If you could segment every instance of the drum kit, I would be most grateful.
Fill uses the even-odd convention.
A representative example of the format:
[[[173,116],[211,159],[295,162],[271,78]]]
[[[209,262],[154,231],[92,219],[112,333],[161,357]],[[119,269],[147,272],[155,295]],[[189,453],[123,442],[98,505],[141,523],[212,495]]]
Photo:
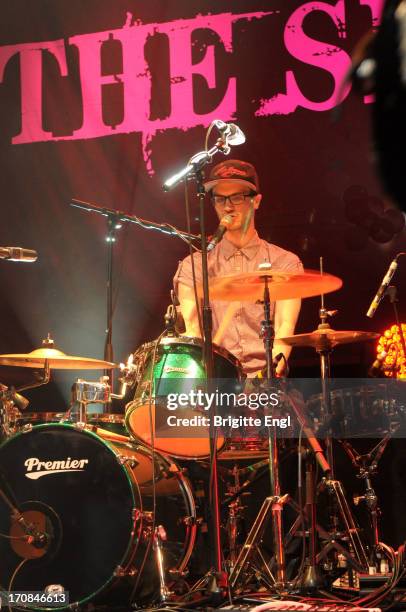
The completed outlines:
[[[56,349],[50,336],[31,354],[0,354],[0,365],[41,370],[38,383],[18,390],[2,387],[0,393],[0,419],[2,442],[0,449],[0,554],[0,582],[6,591],[69,592],[70,605],[78,609],[130,604],[134,607],[176,602],[199,606],[199,594],[205,587],[205,547],[210,546],[211,533],[207,533],[207,500],[210,494],[210,438],[208,428],[199,428],[200,436],[186,436],[180,426],[168,437],[157,426],[167,388],[181,394],[191,380],[204,384],[205,378],[201,340],[179,335],[170,324],[158,340],[141,345],[121,367],[121,393],[113,393],[108,376],[96,381],[77,380],[72,386],[72,401],[67,413],[27,412],[27,401],[19,392],[49,382],[52,370],[112,370],[117,364],[101,360],[68,355]],[[250,591],[312,593],[343,576],[371,572],[379,549],[377,502],[369,504],[374,530],[373,546],[367,546],[353,517],[341,483],[334,478],[334,454],[329,423],[339,395],[329,389],[329,358],[336,345],[371,340],[378,334],[359,331],[336,331],[326,321],[331,314],[322,305],[320,326],[314,331],[281,339],[288,345],[311,347],[320,355],[322,391],[307,403],[285,385],[284,407],[299,423],[293,439],[273,440],[254,431],[242,438],[225,431],[215,438],[221,485],[220,496],[223,556],[232,594]],[[210,292],[213,299],[235,301],[260,299],[266,283],[272,301],[322,294],[340,288],[340,278],[314,272],[288,273],[269,270],[211,279]],[[306,501],[295,502],[289,494],[282,495],[279,475],[295,444],[305,464]],[[246,383],[239,361],[225,349],[214,346],[215,378],[242,389]],[[318,497],[327,492],[327,528],[320,525]],[[325,428],[325,443],[320,441],[309,415],[315,413]],[[126,401],[125,414],[110,413],[113,398]],[[187,405],[181,413],[185,418],[200,415],[199,408]],[[368,494],[372,498],[371,472],[362,464]],[[289,512],[294,518],[286,536],[282,523]],[[274,490],[267,496],[269,470]],[[273,528],[268,531],[268,517],[272,517]],[[322,471],[322,479],[317,483],[316,471]],[[353,453],[352,460],[360,466],[360,459]],[[297,551],[303,541],[302,559]],[[249,384],[263,385],[258,378]],[[293,562],[286,562],[292,549]]]

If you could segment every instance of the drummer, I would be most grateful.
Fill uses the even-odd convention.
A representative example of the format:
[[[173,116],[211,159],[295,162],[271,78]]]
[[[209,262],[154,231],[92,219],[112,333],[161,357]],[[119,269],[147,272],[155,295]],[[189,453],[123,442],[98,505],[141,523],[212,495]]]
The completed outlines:
[[[231,218],[231,224],[227,218],[227,230],[223,238],[208,255],[208,277],[255,272],[260,264],[268,262],[272,265],[272,269],[293,272],[300,272],[304,269],[301,262],[295,254],[268,242],[260,238],[255,228],[255,214],[262,201],[257,173],[253,165],[247,162],[238,160],[226,160],[214,166],[205,185],[205,191],[209,194],[219,220],[228,214]],[[213,342],[222,346],[238,358],[247,376],[253,377],[266,366],[263,341],[260,337],[261,322],[264,318],[263,305],[258,303],[240,302],[211,301],[213,316]],[[274,323],[275,337],[273,357],[283,353],[285,358],[278,361],[276,372],[279,376],[284,373],[291,348],[277,341],[281,338],[293,335],[301,304],[301,299],[290,299],[271,303],[271,317]],[[187,336],[201,337],[194,295],[191,256],[187,256],[179,265],[174,280],[174,284],[180,303],[180,309],[184,319]],[[193,255],[197,285],[202,282],[202,269],[200,252]]]

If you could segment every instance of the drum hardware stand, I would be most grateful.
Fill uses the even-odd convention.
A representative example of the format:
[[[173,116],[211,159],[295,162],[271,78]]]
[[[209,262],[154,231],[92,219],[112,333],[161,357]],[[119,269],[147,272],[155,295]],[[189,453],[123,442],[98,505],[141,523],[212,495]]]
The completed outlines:
[[[16,419],[19,415],[19,409],[25,409],[30,402],[20,395],[20,391],[30,390],[48,384],[50,380],[50,372],[49,361],[45,359],[42,377],[36,382],[21,386],[16,389],[13,387],[9,389],[3,386],[0,390],[0,431],[7,437],[15,433]]]
[[[21,415],[21,410],[25,410],[29,404],[28,400],[18,393],[14,387],[8,387],[0,383],[0,432],[2,432],[6,438],[15,433],[18,419]]]
[[[237,543],[238,529],[244,507],[241,502],[241,498],[245,493],[248,486],[252,484],[255,479],[255,476],[241,485],[240,480],[241,471],[236,463],[231,472],[234,479],[234,485],[228,488],[231,494],[221,505],[222,509],[225,505],[228,509],[228,514],[227,529],[229,546],[228,565],[229,569],[232,570],[236,563],[238,555],[237,552]],[[255,470],[255,466],[250,466],[251,468]],[[257,475],[257,469],[254,474]]]
[[[235,564],[231,571],[229,579],[231,588],[235,589],[242,578],[246,576],[247,568],[255,554],[259,556],[266,570],[268,586],[276,587],[277,583],[277,578],[272,573],[260,549],[260,544],[267,522],[268,517],[272,514],[276,505],[280,515],[283,507],[289,500],[287,493],[283,496],[277,496],[267,497],[264,501],[252,526]]]
[[[230,575],[230,588],[235,588],[254,553],[261,558],[267,573],[267,579],[277,591],[283,591],[287,588],[286,575],[286,566],[283,536],[282,514],[284,505],[288,502],[289,498],[287,494],[281,495],[279,475],[279,461],[276,429],[268,428],[269,450],[269,468],[271,496],[265,499],[242,548]],[[274,377],[274,366],[272,356],[274,337],[274,329],[270,314],[270,295],[268,282],[271,277],[264,275],[264,292],[263,297],[264,319],[261,323],[261,330],[260,335],[264,343],[266,362],[266,386],[268,391],[271,387],[271,382]],[[276,563],[276,575],[274,576],[264,558],[259,546],[269,515],[271,515],[273,540]],[[258,266],[262,272],[272,268],[268,261]]]
[[[331,535],[316,523],[315,486],[313,469],[306,475],[307,483],[307,503],[306,513],[310,523],[309,532],[309,559],[302,587],[307,593],[323,586],[323,580],[318,567],[321,561],[331,550],[335,550],[344,556],[352,567],[359,572],[363,571],[368,564],[366,556],[340,482],[330,479],[331,470],[323,451],[313,431],[309,426],[300,405],[290,392],[289,400],[298,420],[309,443],[313,455],[325,475],[322,483],[336,499],[345,527],[345,531],[353,551],[353,555],[337,541],[337,533]],[[259,550],[259,545],[269,516],[276,507],[279,517],[286,502],[301,515],[300,507],[286,495],[282,497],[276,496],[266,498],[249,533],[230,576],[230,587],[235,588],[244,576],[253,554],[258,553],[267,572],[267,580],[272,580],[272,587],[279,586],[277,580],[273,575]],[[284,551],[287,545],[292,539],[301,525],[302,519],[299,515],[287,535],[285,542],[281,543]],[[317,554],[316,545],[316,533],[328,543],[323,550]],[[284,587],[288,590],[292,587],[285,581]],[[275,554],[277,564],[278,559]]]
[[[365,485],[365,494],[354,497],[354,504],[357,505],[362,501],[364,501],[368,510],[370,517],[372,532],[372,552],[376,554],[377,549],[379,548],[380,542],[379,518],[381,513],[378,504],[378,498],[372,484],[371,477],[377,474],[378,468],[378,464],[394,432],[389,432],[369,453],[360,455],[353,446],[347,440],[339,440],[350,459],[354,467],[357,471],[357,478],[363,480]],[[369,565],[373,565],[376,560],[371,557]]]
[[[120,364],[121,370],[124,375],[119,379],[121,383],[120,393],[113,393],[111,390],[110,380],[108,376],[102,376],[98,382],[86,381],[82,379],[78,379],[72,386],[72,398],[71,405],[67,413],[68,418],[72,418],[72,410],[75,403],[79,404],[79,411],[76,423],[79,427],[87,424],[87,405],[93,403],[106,405],[110,404],[112,399],[123,400],[126,394],[128,385],[132,385],[133,381],[135,368],[132,362],[132,356],[131,354],[126,365]]]
[[[155,527],[153,538],[153,548],[155,552],[156,563],[158,571],[160,586],[160,602],[167,602],[170,598],[173,593],[169,589],[166,584],[164,562],[164,551],[162,543],[167,540],[166,531],[162,525],[157,525],[159,526]]]
[[[291,406],[314,455],[315,459],[323,472],[324,476],[318,488],[325,488],[334,500],[344,525],[344,530],[351,546],[351,555],[335,540],[338,539],[338,517],[335,516],[333,525],[334,533],[331,535],[326,532],[321,536],[328,541],[326,548],[317,555],[317,564],[330,550],[335,549],[344,555],[352,566],[358,571],[364,571],[368,566],[368,558],[361,540],[358,529],[353,517],[346,498],[341,482],[333,478],[330,464],[326,458],[313,430],[308,424],[307,419],[303,410],[304,406],[297,395],[291,390],[285,394]],[[296,530],[300,523],[300,517],[298,517],[295,529]]]
[[[331,375],[331,370],[330,357],[332,350],[331,344],[322,338],[319,345],[316,350],[320,358],[320,367],[322,391],[322,414],[323,424],[328,426],[328,430],[326,440],[326,450],[327,460],[330,466],[332,479],[334,476],[334,460],[332,434],[329,422],[332,417],[331,400],[329,380]],[[322,330],[330,329],[328,318],[335,315],[338,311],[336,310],[326,310],[324,306],[324,295],[321,295],[321,307],[319,311],[320,323],[317,329]],[[323,273],[322,262],[321,263],[321,273]]]
[[[267,499],[269,503],[263,505],[257,518],[263,514],[262,521],[260,518],[260,525],[264,520],[269,510],[271,511],[273,540],[276,562],[276,573],[274,585],[277,590],[284,590],[286,583],[286,568],[285,553],[283,543],[283,532],[282,517],[283,507],[287,500],[287,495],[281,496],[281,491],[279,475],[279,465],[278,446],[276,432],[276,428],[268,428],[269,452],[269,462],[270,488],[271,496]],[[271,382],[274,378],[275,373],[272,355],[274,340],[274,332],[273,321],[271,320],[270,295],[268,282],[273,277],[264,275],[264,282],[263,305],[264,309],[264,319],[261,323],[261,329],[260,336],[263,340],[265,350],[266,364],[266,385],[268,391],[271,387]],[[271,263],[265,262],[259,265],[259,270],[264,271],[271,269]],[[260,531],[264,528],[258,526]]]

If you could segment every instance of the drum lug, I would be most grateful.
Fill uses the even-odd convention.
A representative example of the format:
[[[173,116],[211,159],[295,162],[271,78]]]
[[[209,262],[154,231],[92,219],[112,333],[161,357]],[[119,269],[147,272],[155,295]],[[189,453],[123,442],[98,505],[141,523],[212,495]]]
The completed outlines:
[[[114,576],[117,577],[132,577],[136,575],[138,573],[136,568],[132,567],[130,567],[126,569],[119,565],[120,566],[117,566],[114,572]]]
[[[145,511],[141,513],[142,518],[148,523],[151,524],[153,523],[153,512],[151,511]]]
[[[192,526],[196,524],[197,524],[198,520],[193,516],[186,516],[181,519],[181,521],[184,525],[188,526]]]
[[[132,520],[135,524],[136,523],[142,518],[143,513],[137,508],[133,508],[132,513]]]
[[[28,423],[23,426],[21,430],[22,433],[28,433],[32,431],[33,427],[34,426],[30,423]]]
[[[134,522],[138,522],[140,520],[145,520],[146,523],[152,524],[153,522],[153,512],[149,511],[141,511],[141,510],[137,508],[133,508],[132,513],[132,519]]]
[[[178,570],[180,569],[174,568],[172,568],[168,570],[168,572],[172,579],[186,578],[189,574],[189,570],[185,568],[183,571]]]
[[[74,428],[80,431],[83,431],[86,427],[87,424],[86,423],[82,421],[77,421],[79,422],[74,422],[73,425]]]
[[[129,468],[133,468],[137,467],[138,463],[132,456],[128,456],[119,454],[118,456],[117,454],[117,461],[118,461],[120,465],[124,465],[128,464]]]

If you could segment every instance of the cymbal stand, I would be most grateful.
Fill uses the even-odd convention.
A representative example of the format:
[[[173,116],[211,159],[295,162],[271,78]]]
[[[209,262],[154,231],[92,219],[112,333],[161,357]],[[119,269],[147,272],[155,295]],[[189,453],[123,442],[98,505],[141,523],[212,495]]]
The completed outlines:
[[[276,566],[275,587],[282,590],[286,584],[286,564],[284,547],[283,542],[283,532],[282,515],[284,503],[287,501],[287,496],[281,496],[281,490],[279,474],[279,460],[277,436],[275,427],[268,427],[269,453],[270,492],[272,501],[271,508],[273,540],[276,560]],[[271,277],[264,276],[264,296],[263,300],[264,310],[264,319],[261,325],[261,334],[264,344],[266,360],[266,381],[267,389],[270,389],[271,382],[275,375],[272,354],[274,339],[274,330],[273,323],[270,316],[270,297],[268,281]],[[270,263],[266,263],[259,266],[261,270],[272,267]]]
[[[332,416],[330,388],[329,381],[331,374],[330,356],[332,351],[332,347],[326,336],[321,336],[319,345],[315,348],[320,358],[320,368],[322,395],[322,403],[321,407],[323,423],[329,425]],[[319,314],[320,322],[318,326],[318,330],[324,330],[331,329],[327,319],[336,314],[338,310],[325,310],[324,294],[321,294],[321,306],[319,310]],[[328,427],[326,442],[326,450],[327,460],[330,466],[331,474],[331,478],[334,479],[334,464],[333,445],[331,428]],[[323,275],[323,258],[320,256],[320,274]]]
[[[29,403],[24,397],[19,395],[20,391],[30,390],[48,384],[50,380],[50,372],[49,361],[45,359],[42,375],[38,378],[37,382],[27,384],[17,388],[6,389],[7,387],[0,389],[0,434],[5,436],[6,438],[16,433],[16,418],[18,417],[20,408],[24,409]],[[30,424],[24,426],[24,430],[33,426]]]
[[[283,541],[283,533],[282,516],[283,508],[288,499],[287,495],[281,495],[281,491],[279,475],[279,461],[276,428],[268,427],[269,453],[270,496],[265,499],[249,533],[234,567],[230,575],[230,586],[235,587],[240,578],[242,572],[254,552],[260,553],[258,545],[264,531],[269,513],[271,514],[273,541],[276,563],[276,572],[274,577],[269,571],[274,588],[278,590],[284,590],[286,586],[286,565]],[[274,369],[272,357],[272,352],[274,340],[274,329],[271,317],[271,307],[269,287],[268,283],[271,277],[263,276],[264,284],[263,304],[264,308],[264,319],[261,323],[261,336],[264,343],[266,362],[266,386],[268,391],[274,376]],[[258,266],[262,271],[272,268],[270,263],[265,263]]]

